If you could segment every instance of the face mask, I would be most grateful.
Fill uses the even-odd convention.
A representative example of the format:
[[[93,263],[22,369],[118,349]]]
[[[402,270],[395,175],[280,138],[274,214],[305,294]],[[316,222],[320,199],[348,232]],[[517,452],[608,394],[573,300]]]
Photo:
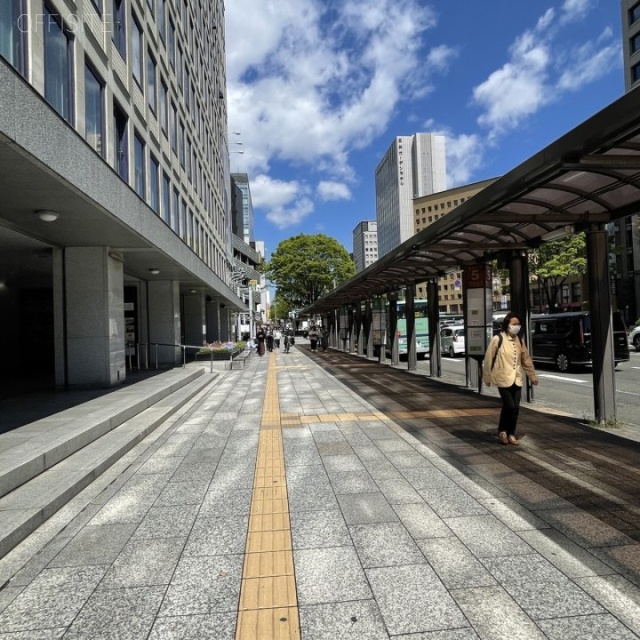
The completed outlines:
[[[521,328],[521,325],[508,325],[508,330],[511,335],[516,335],[520,332]]]

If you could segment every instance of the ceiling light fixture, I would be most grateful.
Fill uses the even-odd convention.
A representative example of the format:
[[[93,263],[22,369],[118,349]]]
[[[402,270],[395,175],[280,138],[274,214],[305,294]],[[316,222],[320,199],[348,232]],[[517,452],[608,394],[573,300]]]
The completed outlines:
[[[36,210],[36,214],[41,221],[48,222],[53,222],[58,219],[60,215],[58,212],[51,210]]]
[[[151,268],[147,271],[153,275],[157,275],[160,274],[160,269],[156,268]]]
[[[575,233],[575,229],[573,225],[566,225],[548,232],[540,236],[540,240],[544,241],[544,242],[556,240],[570,236]]]

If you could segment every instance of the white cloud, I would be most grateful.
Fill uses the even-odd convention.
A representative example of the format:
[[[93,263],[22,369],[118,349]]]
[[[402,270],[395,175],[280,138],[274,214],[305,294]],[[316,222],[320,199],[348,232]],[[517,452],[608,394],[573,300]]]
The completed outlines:
[[[266,211],[266,218],[278,227],[282,229],[299,223],[314,210],[314,205],[309,196],[309,188],[296,181],[286,181],[273,179],[267,175],[261,174],[251,180],[251,193],[253,205]]]
[[[447,180],[449,188],[461,185],[467,184],[471,181],[472,177],[482,166],[485,143],[480,135],[470,134],[453,135],[452,133],[445,133],[446,137],[446,142]]]
[[[247,174],[269,173],[275,160],[313,166],[329,183],[352,175],[349,159],[350,152],[365,147],[385,131],[401,100],[410,100],[430,89],[429,74],[445,72],[455,52],[444,46],[435,47],[427,56],[423,40],[424,32],[436,25],[435,13],[420,0],[353,0],[319,3],[314,0],[280,0],[276,3],[259,0],[234,0],[226,8],[226,27],[228,102],[230,130],[242,131],[243,150],[242,165]]]
[[[609,71],[619,57],[619,46],[615,41],[610,30],[606,30],[600,37],[571,50],[563,31],[569,24],[585,17],[593,7],[593,0],[565,0],[559,12],[549,8],[540,18],[533,29],[527,30],[516,39],[510,49],[510,59],[473,90],[473,102],[483,108],[477,122],[488,131],[487,135],[490,145],[499,136],[519,127],[531,116],[550,103],[560,100],[567,91],[574,91],[596,80]]]
[[[332,181],[322,181],[318,184],[317,193],[321,200],[325,201],[346,200],[350,200],[352,196],[349,187],[343,183]]]

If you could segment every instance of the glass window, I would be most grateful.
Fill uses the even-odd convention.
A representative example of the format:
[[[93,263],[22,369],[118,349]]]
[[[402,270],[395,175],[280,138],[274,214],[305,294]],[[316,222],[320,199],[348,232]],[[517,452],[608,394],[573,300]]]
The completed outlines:
[[[136,192],[141,198],[145,199],[145,149],[144,142],[137,132],[134,136],[134,187]]]
[[[631,74],[632,82],[637,82],[640,78],[640,63],[632,66],[631,70]]]
[[[157,99],[157,87],[156,89],[157,80],[156,61],[148,50],[147,67],[147,83],[148,101],[151,112],[156,113],[157,105],[156,107]]]
[[[166,137],[168,135],[168,107],[167,88],[164,82],[160,82],[160,121],[162,129]]]
[[[177,111],[175,103],[171,102],[170,121],[170,137],[171,147],[173,151],[177,156]]]
[[[92,3],[94,6],[99,15],[102,15],[103,7],[103,0],[92,0]]]
[[[633,24],[640,19],[640,2],[634,5],[629,11],[629,24],[631,25]]]
[[[162,196],[162,209],[161,216],[164,221],[169,224],[171,217],[171,189],[170,180],[169,176],[165,173],[163,173]]]
[[[185,200],[182,200],[181,210],[180,215],[180,237],[184,240],[186,239],[187,231],[187,205]]]
[[[131,36],[131,57],[132,73],[135,80],[140,87],[142,87],[143,77],[143,60],[142,37],[142,30],[135,16],[132,21]]]
[[[115,156],[114,165],[116,170],[120,177],[128,183],[129,178],[128,173],[128,119],[122,110],[114,102],[114,108]]]
[[[179,45],[177,48],[177,52],[176,69],[178,86],[181,91],[183,90],[183,53],[182,49]]]
[[[175,69],[175,26],[172,19],[170,17],[169,22],[169,30],[168,39],[169,57],[171,66]]]
[[[62,24],[58,22],[59,14],[53,12],[45,5],[44,10],[45,22],[43,26],[44,32],[45,90],[45,98],[53,107],[67,122],[72,123],[73,118],[72,109],[72,78],[73,74],[72,63],[73,48],[71,40],[65,32]]]
[[[154,0],[147,0],[147,4],[152,15],[153,15],[154,11]]]
[[[2,0],[0,3],[0,55],[4,58],[15,68],[21,73],[24,73],[25,64],[24,57],[24,32],[26,32],[26,25],[22,26],[21,17],[23,14],[21,4],[21,0]]]
[[[158,214],[160,213],[159,206],[159,163],[153,155],[150,155],[149,172],[149,203],[151,208]]]
[[[103,156],[105,151],[104,144],[104,87],[102,82],[89,65],[85,64],[85,139],[97,153]]]
[[[113,4],[112,14],[113,20],[112,39],[117,49],[123,58],[126,59],[126,37],[125,12],[126,8],[125,4],[125,0],[112,0]]]
[[[173,191],[172,203],[171,216],[171,220],[170,225],[173,231],[178,235],[180,235],[179,222],[179,194],[176,188]]]
[[[179,130],[179,137],[178,141],[179,149],[179,156],[180,164],[183,169],[185,168],[185,128],[183,123],[180,119]]]
[[[165,43],[166,35],[166,0],[158,0],[158,15],[157,19],[159,32],[161,40]]]

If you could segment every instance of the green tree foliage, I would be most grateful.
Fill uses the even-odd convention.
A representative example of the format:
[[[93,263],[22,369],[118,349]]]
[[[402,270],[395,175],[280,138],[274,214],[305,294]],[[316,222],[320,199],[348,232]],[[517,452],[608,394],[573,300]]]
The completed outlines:
[[[289,313],[292,309],[291,305],[279,295],[277,293],[275,299],[270,308],[270,319],[275,320],[285,320],[289,317]]]
[[[529,252],[529,262],[530,274],[537,277],[539,287],[550,312],[554,311],[557,307],[562,287],[570,276],[583,276],[587,270],[586,247],[585,233],[578,233],[569,238],[544,243],[537,249]]]
[[[335,287],[355,275],[355,267],[346,249],[336,240],[323,234],[308,235],[301,234],[280,242],[267,266],[267,277],[278,287],[278,295],[293,308],[304,308]]]

